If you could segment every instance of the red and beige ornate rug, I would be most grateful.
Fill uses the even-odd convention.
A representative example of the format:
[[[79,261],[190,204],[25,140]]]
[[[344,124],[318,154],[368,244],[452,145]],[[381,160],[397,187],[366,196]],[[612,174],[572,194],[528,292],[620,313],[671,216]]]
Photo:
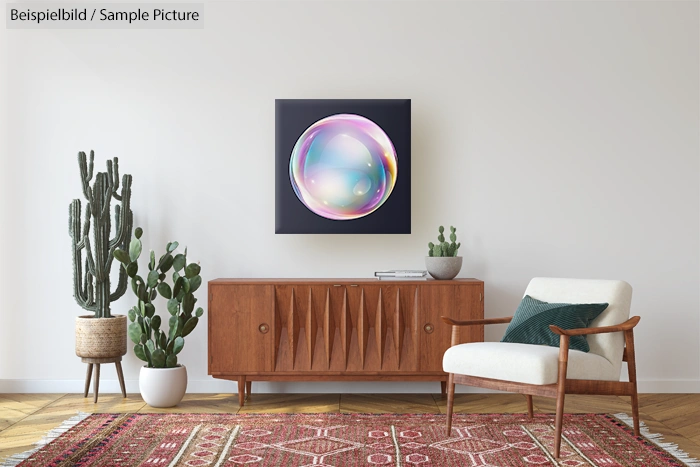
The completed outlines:
[[[263,414],[241,415],[215,414],[94,414],[73,423],[73,427],[23,460],[16,458],[13,465],[51,467],[86,466],[110,467],[115,466],[265,467],[278,466],[301,467],[345,467],[368,466],[441,467],[474,466],[496,467],[545,466],[656,467],[696,465],[693,460],[676,458],[647,437],[636,438],[627,424],[616,416],[600,414],[565,415],[564,435],[560,460],[553,458],[554,422],[552,415],[537,415],[533,420],[518,414],[455,414],[451,437],[445,436],[445,415],[420,415],[320,414]]]

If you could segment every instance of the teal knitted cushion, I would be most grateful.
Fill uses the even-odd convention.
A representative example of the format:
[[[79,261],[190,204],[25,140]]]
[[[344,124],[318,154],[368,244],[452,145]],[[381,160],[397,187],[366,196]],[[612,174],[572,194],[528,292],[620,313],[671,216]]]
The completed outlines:
[[[608,303],[594,304],[582,304],[550,303],[541,301],[526,295],[521,302],[501,341],[503,342],[533,344],[559,347],[560,337],[549,329],[549,325],[555,325],[565,330],[589,327],[590,323],[596,318],[608,307]],[[571,336],[569,348],[586,352],[590,350],[588,343],[585,336]]]

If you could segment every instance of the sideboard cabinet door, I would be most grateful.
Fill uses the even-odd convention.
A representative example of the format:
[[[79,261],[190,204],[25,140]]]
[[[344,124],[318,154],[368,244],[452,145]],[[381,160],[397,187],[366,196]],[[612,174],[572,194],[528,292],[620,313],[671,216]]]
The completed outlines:
[[[223,284],[210,286],[210,299],[208,316],[209,322],[209,372],[233,374],[249,372],[273,371],[275,329],[274,316],[274,285],[229,285]]]
[[[419,291],[421,311],[419,325],[419,333],[421,337],[421,344],[420,367],[422,371],[442,372],[442,358],[444,353],[450,346],[451,328],[442,322],[441,316],[456,316],[455,297],[456,287],[452,285],[431,285],[429,286],[421,286]]]
[[[484,319],[484,314],[483,285],[478,286],[470,285],[460,285],[456,287],[457,311],[455,319],[464,320]],[[477,342],[484,342],[484,326],[466,326],[460,328],[460,343]],[[451,326],[445,325],[446,327],[451,328]]]
[[[451,326],[442,321],[441,316],[450,317],[457,320],[483,319],[483,284],[467,285],[444,285],[432,284],[428,286],[419,286],[420,306],[420,314],[419,331],[421,347],[420,364],[421,371],[442,371],[442,357],[451,344]],[[483,326],[460,327],[460,343],[483,341]]]

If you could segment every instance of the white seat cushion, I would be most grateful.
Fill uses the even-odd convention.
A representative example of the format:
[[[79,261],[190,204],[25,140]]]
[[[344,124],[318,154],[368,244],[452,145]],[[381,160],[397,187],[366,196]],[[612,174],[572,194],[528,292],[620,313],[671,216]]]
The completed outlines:
[[[538,385],[553,384],[557,382],[559,348],[547,346],[515,343],[485,342],[455,345],[446,351],[443,358],[443,371],[450,373]],[[570,349],[567,370],[567,379],[581,379],[619,381],[619,370],[605,358],[599,355]]]

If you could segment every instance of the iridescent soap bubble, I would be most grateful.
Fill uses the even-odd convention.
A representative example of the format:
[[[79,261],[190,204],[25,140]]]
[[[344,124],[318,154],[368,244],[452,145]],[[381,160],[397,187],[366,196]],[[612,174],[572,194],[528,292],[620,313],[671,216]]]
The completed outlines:
[[[336,220],[352,220],[368,215],[380,207],[389,197],[395,185],[398,171],[396,151],[388,136],[376,123],[362,116],[351,114],[337,114],[319,120],[306,129],[296,142],[291,155],[289,171],[291,184],[297,196],[308,209],[325,218]]]

